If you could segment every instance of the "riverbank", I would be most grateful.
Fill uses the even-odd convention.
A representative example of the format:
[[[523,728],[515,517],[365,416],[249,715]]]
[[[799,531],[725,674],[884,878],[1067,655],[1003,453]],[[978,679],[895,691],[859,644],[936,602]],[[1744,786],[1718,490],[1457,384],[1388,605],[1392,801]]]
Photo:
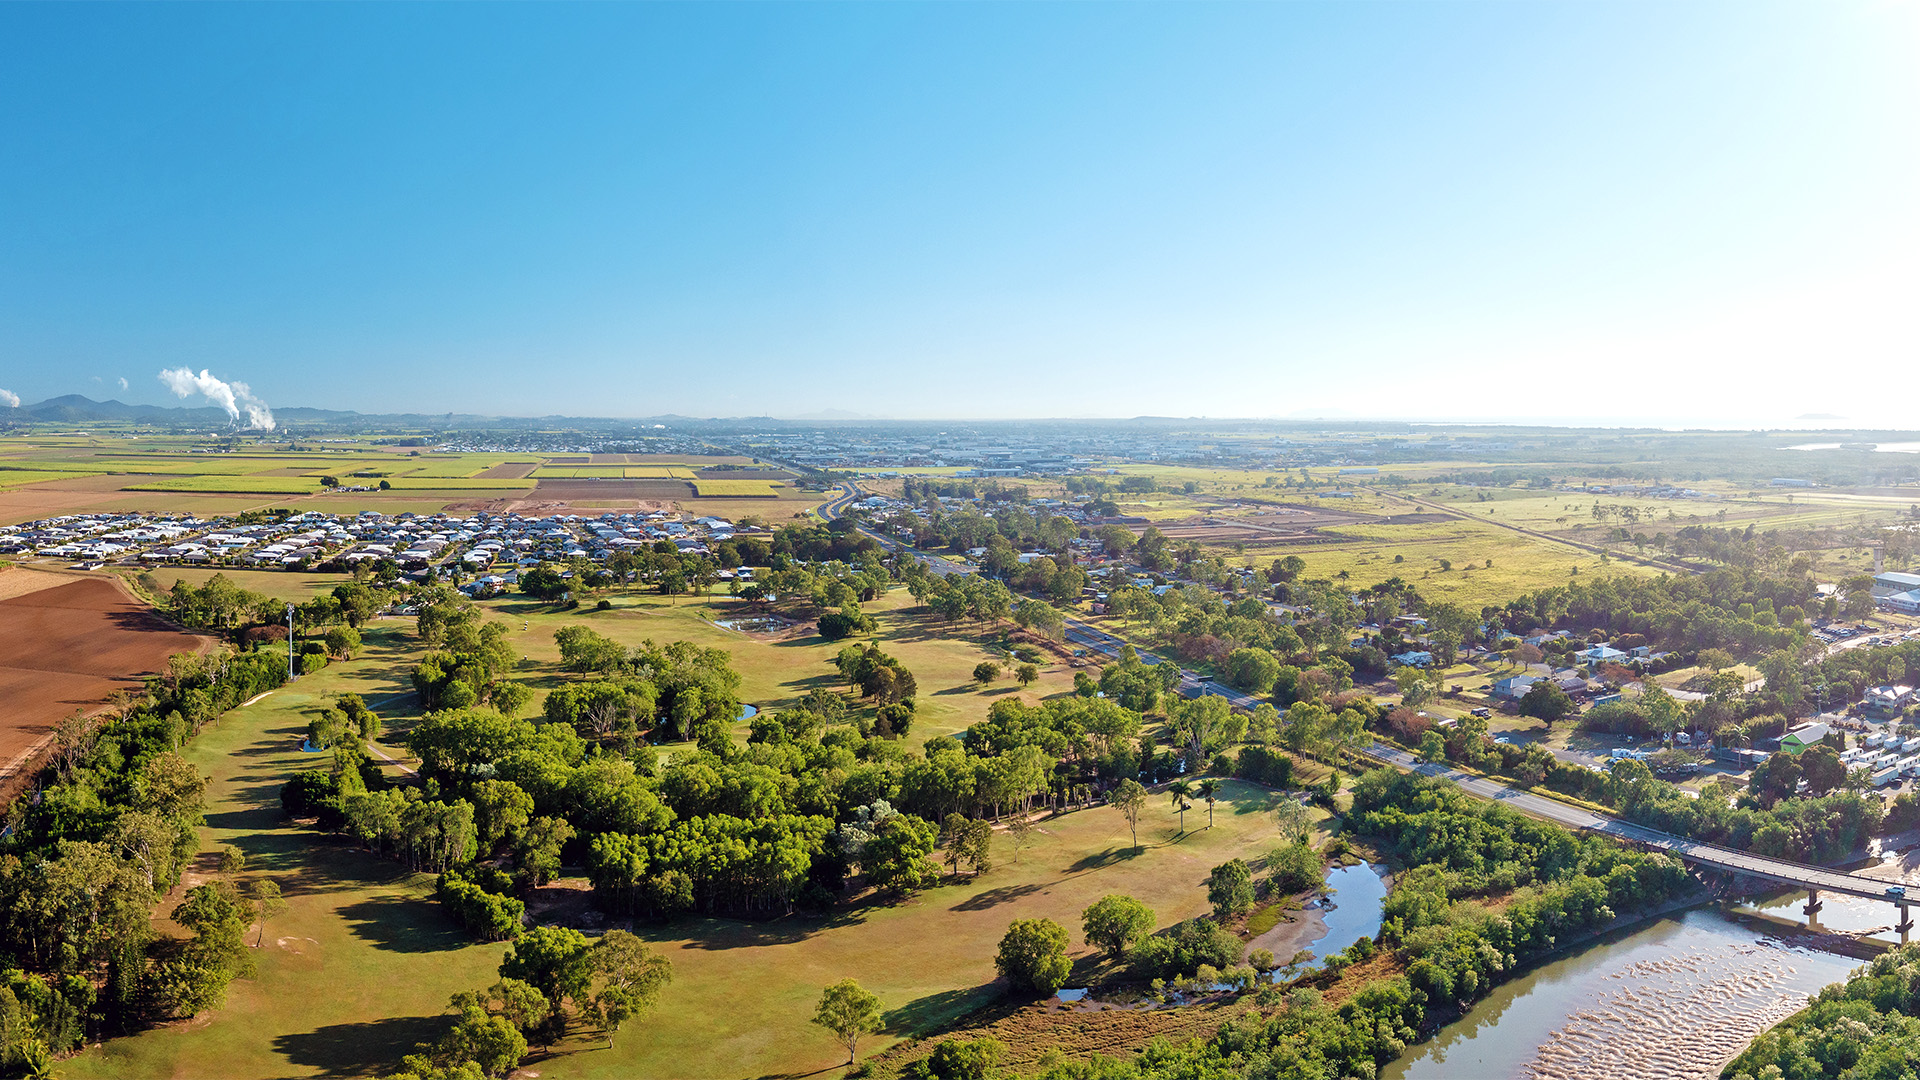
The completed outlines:
[[[1804,1006],[1806,996],[1851,970],[1857,960],[1804,948],[1707,904],[1675,913],[1640,917],[1596,940],[1575,943],[1515,973],[1458,1018],[1381,1070],[1381,1080],[1448,1080],[1464,1076],[1488,1080],[1715,1080],[1722,1066],[1759,1033]]]

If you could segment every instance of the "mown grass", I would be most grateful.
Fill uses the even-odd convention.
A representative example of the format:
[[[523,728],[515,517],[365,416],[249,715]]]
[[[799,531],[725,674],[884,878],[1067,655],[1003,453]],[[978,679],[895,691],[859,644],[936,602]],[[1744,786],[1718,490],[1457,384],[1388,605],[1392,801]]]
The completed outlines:
[[[1278,841],[1268,812],[1275,797],[1258,787],[1227,781],[1210,831],[1204,810],[1187,812],[1187,833],[1178,833],[1168,798],[1157,794],[1141,817],[1140,848],[1133,847],[1122,815],[1105,807],[1077,810],[1040,821],[1040,835],[1015,864],[1003,836],[996,839],[996,867],[977,879],[942,885],[901,904],[866,907],[829,919],[753,924],[714,920],[641,930],[673,960],[676,978],[655,1013],[622,1035],[612,1050],[562,1047],[580,1052],[534,1065],[546,1077],[739,1077],[830,1072],[844,1062],[844,1049],[808,1022],[823,987],[850,976],[881,998],[889,1024],[862,1055],[908,1036],[925,1034],[1000,995],[992,963],[998,940],[1015,918],[1050,917],[1068,930],[1076,960],[1086,964],[1095,957],[1081,939],[1080,911],[1105,894],[1130,894],[1153,909],[1160,927],[1206,912],[1205,877],[1212,867],[1235,857],[1256,858]]]
[[[208,874],[217,845],[232,844],[248,855],[248,876],[265,873],[282,883],[289,910],[268,924],[255,978],[233,982],[225,1006],[195,1019],[106,1043],[58,1066],[66,1080],[137,1077],[185,1080],[375,1075],[392,1069],[417,1041],[437,1036],[449,995],[490,981],[505,947],[475,943],[430,902],[432,879],[291,824],[279,813],[278,790],[289,775],[320,760],[296,749],[309,717],[335,693],[349,689],[376,699],[393,691],[416,652],[396,621],[376,628],[365,660],[324,670],[227,716],[201,733],[184,752],[209,780],[203,856],[195,873]]]
[[[1276,839],[1269,812],[1276,796],[1259,787],[1228,781],[1209,829],[1205,807],[1188,812],[1182,834],[1169,799],[1156,793],[1142,817],[1137,848],[1121,815],[1108,808],[1080,809],[1046,818],[1018,860],[1002,836],[992,871],[932,888],[905,902],[857,905],[827,917],[754,922],[704,918],[636,928],[674,961],[676,975],[653,1013],[627,1027],[609,1050],[597,1032],[585,1030],[528,1065],[545,1077],[733,1077],[831,1072],[843,1059],[835,1040],[807,1022],[823,986],[850,976],[882,998],[888,1028],[868,1048],[931,1031],[997,996],[992,961],[998,939],[1012,919],[1047,916],[1068,927],[1078,960],[1094,958],[1081,940],[1078,913],[1101,895],[1126,892],[1152,907],[1162,927],[1206,910],[1205,874],[1231,857],[1259,857]],[[114,1077],[251,1078],[378,1075],[443,1028],[448,996],[490,982],[506,947],[472,942],[428,900],[431,881],[339,841],[291,826],[279,815],[278,789],[293,772],[319,762],[296,748],[309,717],[336,693],[352,689],[377,704],[405,692],[407,673],[421,652],[406,620],[381,620],[373,627],[364,659],[326,669],[222,719],[192,742],[187,754],[210,779],[205,844],[241,847],[253,872],[271,873],[287,888],[290,910],[269,924],[256,978],[233,983],[226,1005],[195,1020],[111,1041],[61,1065],[68,1080]],[[614,619],[663,639],[696,633],[694,604],[663,612],[643,603]],[[785,655],[812,656],[816,646],[752,643],[768,653],[739,662],[752,681],[784,686],[795,678],[767,669]],[[522,639],[559,621],[527,614]]]
[[[778,640],[763,640],[717,626],[713,620],[751,616],[755,610],[745,602],[717,595],[710,599],[629,592],[611,595],[612,610],[597,611],[588,606],[569,611],[514,595],[487,601],[482,606],[509,625],[509,641],[524,658],[514,677],[523,678],[541,694],[575,677],[558,672],[559,654],[552,634],[563,626],[581,624],[627,645],[684,640],[728,651],[742,677],[742,700],[768,710],[794,704],[814,688],[847,691],[831,661],[836,653],[854,640],[872,641],[904,663],[917,679],[920,706],[907,741],[916,746],[936,735],[954,733],[984,719],[993,701],[1016,695],[1029,702],[1072,691],[1072,668],[1050,655],[1040,667],[1040,679],[1023,691],[1008,673],[983,691],[972,681],[972,669],[983,660],[1006,660],[997,649],[999,635],[960,624],[948,626],[918,606],[902,588],[865,607],[878,621],[875,635],[829,643],[810,631]]]

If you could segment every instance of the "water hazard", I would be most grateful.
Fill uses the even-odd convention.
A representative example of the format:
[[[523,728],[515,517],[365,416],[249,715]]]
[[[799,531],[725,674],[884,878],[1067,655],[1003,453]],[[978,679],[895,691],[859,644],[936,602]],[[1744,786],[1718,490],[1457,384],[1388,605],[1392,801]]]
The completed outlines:
[[[1361,863],[1353,866],[1331,868],[1327,876],[1327,886],[1332,895],[1331,905],[1322,912],[1327,929],[1324,936],[1308,944],[1321,958],[1337,953],[1361,939],[1378,936],[1382,921],[1382,904],[1387,892],[1386,879],[1371,864]]]
[[[1505,983],[1463,1017],[1382,1070],[1382,1080],[1614,1080],[1709,1080],[1758,1033],[1804,1006],[1807,995],[1846,976],[1860,961],[1792,946],[1715,909],[1699,908],[1607,936]]]

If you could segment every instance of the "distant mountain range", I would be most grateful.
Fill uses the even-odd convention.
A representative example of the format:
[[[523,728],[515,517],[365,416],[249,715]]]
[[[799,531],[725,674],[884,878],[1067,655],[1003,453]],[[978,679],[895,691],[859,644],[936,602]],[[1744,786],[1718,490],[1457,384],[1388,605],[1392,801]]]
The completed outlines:
[[[299,407],[274,407],[272,411],[278,428],[344,427],[439,431],[482,428],[619,427],[659,426],[686,429],[709,425],[737,423],[739,418],[723,419],[700,418],[669,414],[637,418],[606,418],[551,415],[539,417],[507,417],[454,413],[426,414],[415,413],[377,414]],[[9,420],[59,424],[136,423],[177,429],[218,430],[234,426],[226,411],[216,406],[174,406],[132,405],[115,400],[97,401],[72,393],[12,409],[0,409],[0,425]],[[858,414],[830,411],[803,418],[809,421],[847,421]]]
[[[219,407],[131,405],[115,400],[95,401],[84,396],[71,394],[20,407],[15,415],[47,422],[127,421],[168,425],[225,426],[230,422],[227,413]],[[274,409],[275,417],[283,422],[327,422],[358,417],[357,413],[303,408]]]

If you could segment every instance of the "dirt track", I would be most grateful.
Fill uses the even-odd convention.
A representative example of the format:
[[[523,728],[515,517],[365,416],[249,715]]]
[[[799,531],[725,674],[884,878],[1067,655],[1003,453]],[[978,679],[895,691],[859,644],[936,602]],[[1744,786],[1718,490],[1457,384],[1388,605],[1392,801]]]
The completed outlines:
[[[0,600],[0,778],[15,772],[14,766],[43,742],[57,720],[76,711],[93,711],[116,689],[138,687],[142,676],[162,670],[173,653],[204,651],[213,639],[177,630],[105,578],[36,575],[65,582]]]

